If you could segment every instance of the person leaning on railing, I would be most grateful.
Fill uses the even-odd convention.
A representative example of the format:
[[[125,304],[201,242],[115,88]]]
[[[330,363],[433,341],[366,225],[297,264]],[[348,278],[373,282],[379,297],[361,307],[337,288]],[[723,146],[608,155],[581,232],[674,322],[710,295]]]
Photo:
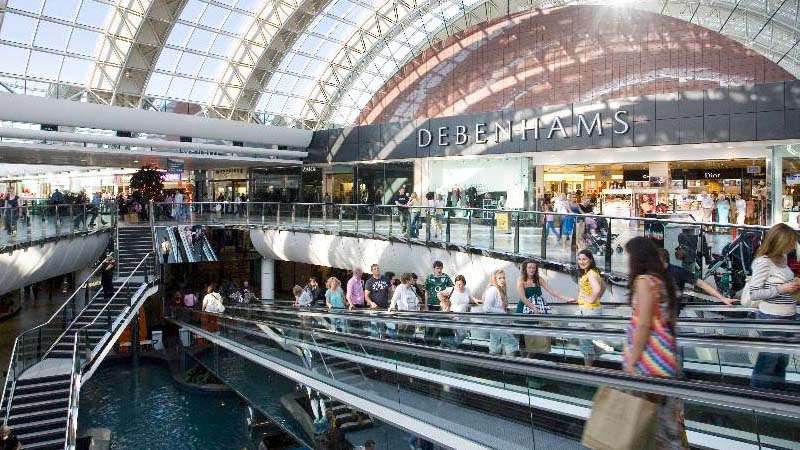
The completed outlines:
[[[578,283],[579,292],[577,298],[568,300],[568,302],[578,304],[577,314],[583,316],[598,316],[602,315],[602,307],[600,300],[605,292],[606,286],[600,273],[596,266],[594,256],[591,251],[584,249],[579,252],[577,258],[577,264],[580,276]],[[579,339],[579,345],[584,356],[584,364],[587,366],[593,366],[597,355],[593,339]]]
[[[743,296],[742,303],[747,304],[757,303],[758,310],[757,319],[790,320],[796,319],[796,301],[793,294],[800,292],[800,279],[796,278],[793,272],[787,263],[787,254],[795,250],[797,243],[797,234],[788,225],[780,223],[771,227],[762,243],[752,264],[752,277],[745,287],[748,291],[749,299]],[[758,355],[753,371],[751,382],[751,387],[781,390],[785,388],[786,368],[789,362],[789,355],[785,353],[767,353],[763,352]],[[784,335],[778,332],[763,332],[763,335],[779,337]]]

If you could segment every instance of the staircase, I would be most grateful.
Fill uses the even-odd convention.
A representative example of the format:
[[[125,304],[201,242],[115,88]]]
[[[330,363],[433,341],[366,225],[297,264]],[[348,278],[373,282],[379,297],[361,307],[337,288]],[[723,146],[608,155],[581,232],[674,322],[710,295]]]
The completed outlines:
[[[64,449],[67,423],[67,414],[70,392],[70,371],[63,374],[17,380],[7,424],[11,427],[25,449]],[[7,392],[1,408],[5,411],[9,396]]]
[[[117,228],[117,278],[124,279],[128,276],[146,254],[153,251],[153,237],[152,228],[149,226],[130,226]]]
[[[89,348],[95,348],[102,338],[110,330],[109,323],[113,323],[120,314],[129,306],[130,298],[135,292],[138,287],[138,283],[133,285],[128,284],[123,286],[124,280],[115,280],[114,285],[114,292],[120,291],[117,296],[95,322],[91,323],[101,312],[107,301],[102,295],[97,296],[76,319],[65,334],[55,345],[47,357],[52,358],[66,358],[71,359],[73,352],[74,334],[82,328],[88,325],[87,331]]]
[[[112,347],[116,340],[147,298],[158,290],[157,283],[152,272],[152,239],[149,227],[119,228],[120,252],[119,277],[114,282],[114,299],[107,299],[98,291],[85,307],[74,302],[80,297],[78,289],[47,322],[20,335],[15,342],[0,406],[0,420],[6,420],[26,449],[64,449],[67,444],[74,445],[80,385],[90,377]],[[76,311],[74,321],[66,317],[65,311]],[[98,274],[99,266],[92,274]],[[79,337],[76,345],[76,332]]]

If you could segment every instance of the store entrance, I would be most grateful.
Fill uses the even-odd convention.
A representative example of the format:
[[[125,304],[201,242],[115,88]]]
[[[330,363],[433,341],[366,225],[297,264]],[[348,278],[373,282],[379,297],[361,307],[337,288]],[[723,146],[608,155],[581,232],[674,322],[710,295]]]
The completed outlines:
[[[766,224],[766,164],[764,159],[735,159],[729,160],[678,161],[647,163],[633,163],[543,166],[543,201],[549,201],[562,194],[575,194],[580,198],[589,196],[596,207],[596,212],[614,216],[645,216],[651,214],[670,214],[699,220],[700,201],[704,194],[710,195],[714,200],[725,199],[732,203],[738,199],[745,200],[748,204],[747,224]],[[730,217],[722,221],[731,221]]]

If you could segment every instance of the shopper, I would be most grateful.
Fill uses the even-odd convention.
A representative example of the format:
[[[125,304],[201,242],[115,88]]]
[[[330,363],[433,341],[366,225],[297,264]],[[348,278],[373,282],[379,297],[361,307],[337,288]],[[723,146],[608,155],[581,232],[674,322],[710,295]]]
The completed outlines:
[[[658,248],[658,254],[669,276],[669,280],[676,292],[676,297],[680,300],[682,297],[682,292],[687,284],[693,287],[697,287],[726,305],[732,305],[735,301],[735,299],[728,298],[723,295],[713,286],[707,282],[694,276],[694,274],[682,267],[671,264],[669,253],[666,249]]]
[[[0,428],[0,450],[18,450],[22,449],[22,446],[18,439],[10,427],[6,425],[2,425]]]
[[[13,188],[9,187],[6,196],[2,205],[4,208],[4,221],[6,233],[10,236],[17,234],[17,223],[19,215],[19,200]]]
[[[517,291],[519,298],[516,308],[517,314],[545,314],[549,312],[549,307],[543,297],[542,288],[554,297],[565,302],[569,301],[570,299],[555,292],[547,283],[544,279],[540,278],[538,270],[538,263],[529,259],[524,261],[521,266],[521,275],[517,283]]]
[[[206,289],[206,294],[203,299],[202,306],[202,311],[215,314],[220,314],[224,312],[225,308],[221,294],[216,291],[216,287],[214,283],[209,283]],[[206,330],[212,332],[218,332],[219,328],[218,323],[218,317],[215,315],[203,314],[201,317],[201,327]]]
[[[748,284],[750,302],[758,302],[757,319],[788,320],[796,319],[796,301],[792,294],[800,292],[800,279],[796,278],[787,264],[787,254],[795,250],[797,239],[795,232],[787,224],[780,223],[771,227],[762,243],[752,264],[752,276]],[[769,353],[763,352],[758,354],[751,381],[751,387],[779,390],[785,390],[786,367],[789,361],[789,353]],[[763,336],[783,337],[781,332],[763,332]]]
[[[432,202],[431,206],[435,208],[432,212],[432,219],[431,226],[434,239],[439,239],[442,235],[442,225],[445,218],[445,200],[441,194],[436,194],[435,198]]]
[[[162,263],[165,264],[169,263],[169,257],[171,249],[171,245],[167,237],[164,237],[160,245],[160,250],[162,258]]]
[[[190,308],[194,308],[194,307],[197,302],[197,298],[195,294],[193,292],[189,291],[183,297],[183,305],[186,307]]]
[[[346,299],[348,308],[351,310],[358,308],[365,308],[365,292],[362,280],[362,276],[363,270],[359,267],[355,267],[353,270],[352,277],[348,280],[346,290]]]
[[[372,276],[366,282],[364,286],[365,292],[365,300],[368,306],[373,309],[387,309],[389,305],[390,291],[390,280],[386,277],[381,275],[379,264],[373,264],[371,267]],[[370,327],[370,331],[373,336],[378,336],[383,337],[386,333],[386,324],[382,322],[371,322]]]
[[[549,307],[543,297],[542,292],[543,288],[554,297],[567,302],[569,299],[560,295],[551,289],[544,279],[539,278],[538,265],[534,260],[525,260],[521,266],[521,274],[517,284],[517,292],[519,299],[516,309],[517,314],[545,314],[549,313]],[[550,352],[550,338],[546,336],[523,335],[523,340],[525,347],[525,351],[529,357],[536,353]]]
[[[490,283],[484,294],[483,301],[483,312],[489,314],[507,314],[508,299],[506,291],[506,283],[505,272],[502,270],[495,270],[490,277]],[[512,356],[516,354],[519,349],[519,344],[517,339],[514,335],[504,332],[493,331],[489,333],[490,340],[489,343],[489,350],[490,354],[498,354],[502,353],[507,356]]]
[[[632,239],[625,245],[629,263],[629,300],[633,309],[626,335],[626,341],[623,354],[623,366],[625,371],[631,374],[671,378],[679,376],[680,369],[678,351],[675,335],[675,322],[677,315],[678,300],[674,290],[670,286],[669,275],[660,261],[656,258],[657,248],[651,239],[639,236]],[[667,449],[688,449],[688,445],[683,418],[683,405],[681,399],[669,397],[658,397],[655,429],[651,444],[652,448]]]
[[[569,302],[578,304],[577,314],[581,316],[601,316],[602,312],[600,300],[606,288],[605,284],[597,268],[593,254],[588,250],[584,249],[579,252],[577,258],[577,263],[579,271],[578,289],[579,291],[577,299],[570,299]],[[586,366],[592,366],[597,358],[594,341],[590,339],[581,339],[579,342],[581,350],[584,356],[584,362]],[[656,257],[655,253],[651,256]]]
[[[401,284],[396,287],[392,296],[388,311],[418,311],[419,307],[418,298],[415,287],[413,285],[413,278],[411,273],[403,273],[400,278]],[[400,338],[410,340],[414,337],[416,326],[412,324],[410,325],[400,325],[397,327]]]
[[[325,289],[320,286],[318,282],[318,278],[315,276],[310,276],[308,282],[305,288],[309,293],[312,299],[311,307],[316,307],[320,306],[325,303],[326,299],[326,293]]]
[[[343,311],[346,307],[345,293],[339,279],[335,277],[329,277],[326,282],[325,285],[327,289],[324,294],[324,298],[325,306],[332,312]],[[341,318],[333,318],[331,321],[331,330],[334,331],[338,330],[342,332],[348,332],[347,321]]]
[[[406,189],[403,185],[399,190],[395,198],[394,204],[398,207],[398,211],[400,216],[402,231],[403,235],[408,233],[409,212],[408,205],[410,199],[406,193]]]
[[[736,209],[736,224],[740,225],[744,225],[746,217],[747,203],[740,194],[735,194],[735,200],[734,204]]]
[[[729,201],[724,193],[720,193],[716,202],[717,212],[717,219],[718,223],[723,224],[728,224],[729,222],[730,208],[731,206]]]
[[[104,298],[106,302],[110,301],[113,296],[114,292],[113,280],[115,264],[115,260],[111,254],[109,254],[104,261],[100,269],[101,285]]]
[[[438,309],[439,303],[438,292],[453,286],[453,282],[449,276],[443,272],[443,263],[438,260],[433,262],[432,273],[427,276],[424,283],[425,297],[425,304],[424,309],[427,310],[431,309],[433,310]]]
[[[422,211],[419,207],[421,206],[420,198],[415,191],[410,194],[409,200],[406,206],[408,209],[411,216],[411,222],[408,229],[408,236],[412,238],[418,238],[419,234],[420,222]]]
[[[544,239],[547,240],[550,230],[556,238],[556,242],[560,244],[561,235],[554,225],[555,217],[553,214],[545,214],[545,218]],[[546,213],[551,212],[553,210],[549,202],[545,201],[543,205],[543,208]]]
[[[102,197],[100,192],[95,192],[92,197],[91,202],[89,209],[90,217],[89,226],[94,227],[97,218],[101,211],[100,210],[102,206]],[[100,219],[102,225],[106,225],[107,223],[101,216]]]
[[[470,306],[478,303],[477,299],[473,298],[471,292],[466,285],[466,281],[464,275],[457,275],[454,280],[454,286],[447,290],[438,291],[437,296],[440,302],[442,312],[466,313],[470,311]],[[453,333],[452,342],[448,345],[452,348],[458,347],[466,336],[468,332],[458,329]],[[457,317],[453,319],[456,321],[461,320]]]

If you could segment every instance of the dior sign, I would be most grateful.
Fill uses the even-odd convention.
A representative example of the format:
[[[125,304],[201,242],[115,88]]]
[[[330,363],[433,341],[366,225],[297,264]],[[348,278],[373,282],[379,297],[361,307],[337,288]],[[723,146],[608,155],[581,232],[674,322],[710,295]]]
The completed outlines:
[[[523,141],[531,140],[550,139],[556,137],[567,138],[571,137],[568,129],[563,124],[561,118],[556,117],[545,123],[539,117],[532,119],[526,119],[519,121],[499,121],[494,123],[493,138],[488,139],[487,123],[476,123],[472,125],[456,125],[453,130],[448,126],[439,127],[433,130],[423,128],[418,130],[417,142],[418,148],[425,148],[436,142],[438,146],[461,145],[466,145],[470,143],[485,144],[490,142],[497,143],[519,139]],[[575,118],[577,122],[574,133],[576,137],[597,135],[601,136],[609,132],[620,135],[630,132],[629,113],[625,110],[618,110],[613,115],[613,123],[610,130],[604,130],[602,114],[598,112],[588,118],[583,114],[577,114]]]

